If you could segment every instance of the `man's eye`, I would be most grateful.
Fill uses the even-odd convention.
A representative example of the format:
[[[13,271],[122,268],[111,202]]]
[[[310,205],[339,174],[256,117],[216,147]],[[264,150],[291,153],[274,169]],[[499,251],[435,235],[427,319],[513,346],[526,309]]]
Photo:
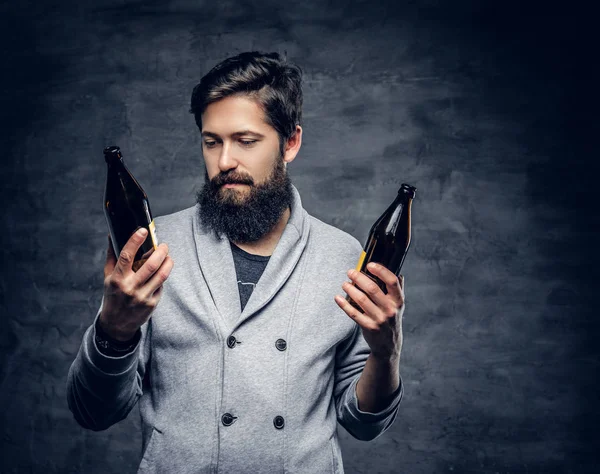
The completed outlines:
[[[245,146],[250,146],[256,142],[258,140],[240,140],[241,143]]]
[[[215,141],[206,141],[204,142],[206,147],[208,148],[212,148],[216,143]]]

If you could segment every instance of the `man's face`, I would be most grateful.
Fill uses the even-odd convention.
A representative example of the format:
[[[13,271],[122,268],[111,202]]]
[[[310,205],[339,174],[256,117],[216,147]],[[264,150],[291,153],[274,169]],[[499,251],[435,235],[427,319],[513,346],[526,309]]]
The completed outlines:
[[[260,184],[266,181],[280,156],[279,149],[279,139],[276,130],[264,121],[264,112],[254,100],[241,96],[230,96],[209,105],[202,115],[202,149],[208,178],[221,180],[220,176],[226,177],[223,182],[240,182],[244,184],[230,187],[223,186],[219,195],[224,198],[233,197],[243,198],[248,195],[251,184]]]
[[[200,205],[200,217],[204,224],[218,233],[223,233],[232,241],[243,243],[256,241],[273,228],[292,201],[292,187],[283,163],[294,160],[299,147],[288,147],[282,157],[277,131],[264,121],[264,112],[255,101],[246,97],[231,96],[210,104],[202,115],[202,149],[206,166],[205,183],[196,200]]]

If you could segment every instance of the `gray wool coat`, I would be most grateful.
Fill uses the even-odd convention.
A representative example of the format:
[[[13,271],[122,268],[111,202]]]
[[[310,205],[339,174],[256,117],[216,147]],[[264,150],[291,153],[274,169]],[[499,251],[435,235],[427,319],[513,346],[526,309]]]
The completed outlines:
[[[264,272],[242,312],[230,244],[226,238],[219,240],[201,225],[196,206],[154,219],[158,238],[169,245],[169,253],[175,263],[160,300],[149,321],[142,326],[142,338],[133,352],[116,358],[103,355],[94,344],[94,324],[103,306],[86,332],[67,376],[67,401],[75,419],[83,428],[103,431],[126,417],[137,403],[139,408],[142,430],[142,457],[138,473],[198,474],[203,473],[296,473],[315,474],[344,472],[336,427],[338,422],[356,439],[368,441],[380,436],[394,422],[403,393],[402,381],[389,406],[376,414],[357,409],[356,384],[370,352],[359,326],[335,304],[334,294],[344,294],[341,289],[347,270],[356,266],[362,247],[354,237],[309,215],[303,207],[296,187],[290,218]]]

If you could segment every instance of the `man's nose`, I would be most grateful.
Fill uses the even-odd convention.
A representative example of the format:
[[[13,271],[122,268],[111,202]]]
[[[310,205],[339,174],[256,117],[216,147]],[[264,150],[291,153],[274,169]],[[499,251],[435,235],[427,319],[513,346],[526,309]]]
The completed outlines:
[[[221,149],[221,154],[220,154],[218,163],[220,171],[224,172],[237,167],[237,160],[232,156],[231,147],[229,143],[224,143]]]

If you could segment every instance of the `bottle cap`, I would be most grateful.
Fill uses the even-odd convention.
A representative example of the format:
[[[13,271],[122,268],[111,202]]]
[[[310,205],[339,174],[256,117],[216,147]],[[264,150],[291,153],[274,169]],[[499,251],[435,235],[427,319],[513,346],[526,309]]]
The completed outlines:
[[[121,156],[120,148],[117,146],[108,146],[104,148],[104,154],[105,160],[107,163],[114,160],[118,160],[122,159],[122,154]]]
[[[400,188],[398,192],[400,194],[405,194],[409,196],[410,198],[414,198],[417,188],[406,183],[402,183]]]

